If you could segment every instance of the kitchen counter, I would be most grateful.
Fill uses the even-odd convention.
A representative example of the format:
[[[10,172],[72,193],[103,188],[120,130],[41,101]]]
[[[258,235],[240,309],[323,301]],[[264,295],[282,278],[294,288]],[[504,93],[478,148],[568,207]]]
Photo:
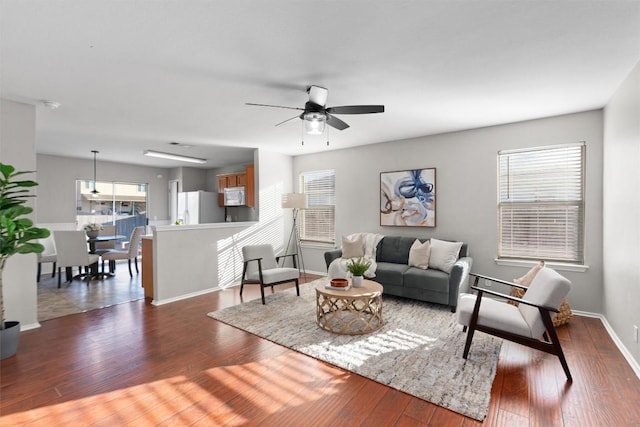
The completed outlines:
[[[152,295],[152,304],[159,305],[207,293],[227,287],[238,281],[242,272],[241,246],[246,244],[245,239],[250,238],[251,234],[259,232],[259,224],[255,222],[223,222],[218,223],[187,225],[164,225],[152,227],[153,236],[143,236],[143,269],[149,266],[149,253],[151,257],[151,270],[143,274],[143,285],[145,289],[145,296]]]
[[[258,223],[254,221],[250,221],[248,222],[224,222],[201,224],[179,225],[169,225],[155,226],[155,231],[158,232],[172,231],[189,230],[197,230],[217,228],[228,228],[249,227]]]

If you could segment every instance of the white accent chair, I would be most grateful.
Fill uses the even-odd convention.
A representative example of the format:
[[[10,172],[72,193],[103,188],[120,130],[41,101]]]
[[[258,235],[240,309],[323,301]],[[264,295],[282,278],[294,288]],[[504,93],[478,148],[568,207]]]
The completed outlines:
[[[61,288],[61,268],[67,269],[67,283],[76,278],[85,278],[89,280],[97,274],[99,256],[95,254],[90,254],[88,250],[86,233],[83,231],[54,231],[54,238],[57,255],[58,275],[58,288]],[[83,275],[81,271],[77,276],[71,276],[71,269],[76,266],[90,268],[91,272]]]
[[[145,226],[134,227],[126,250],[110,250],[102,254],[102,269],[104,272],[104,262],[105,260],[109,261],[109,272],[115,272],[115,262],[118,260],[128,260],[128,265],[130,277],[133,277],[131,265],[131,261],[133,260],[135,265],[136,273],[139,273],[137,258],[140,250],[140,246],[142,237],[145,232]]]
[[[297,267],[297,254],[290,254],[276,257],[272,245],[268,244],[260,245],[249,245],[242,248],[244,264],[240,292],[242,297],[243,289],[245,284],[256,284],[260,286],[262,302],[265,305],[265,299],[264,288],[270,286],[273,292],[273,286],[294,281],[298,297],[300,295],[299,288],[299,271]],[[294,268],[286,267],[278,267],[278,261],[282,258],[288,257],[291,256]]]
[[[42,268],[43,263],[53,263],[52,272],[52,278],[56,277],[55,276],[57,263],[57,257],[54,236],[52,232],[49,237],[43,239],[39,239],[38,242],[44,246],[44,251],[37,254],[37,282],[39,282],[41,278]]]
[[[477,291],[477,295],[461,294],[458,301],[457,320],[468,331],[462,358],[467,358],[474,333],[476,330],[552,354],[558,357],[569,382],[573,380],[552,321],[552,315],[558,312],[561,304],[571,289],[571,282],[551,268],[544,267],[537,273],[529,288],[517,284],[477,274],[469,273],[476,278],[472,289]],[[523,299],[477,286],[480,279],[526,290]],[[518,306],[508,304],[507,301],[519,302]],[[501,298],[502,300],[491,298],[491,296]]]

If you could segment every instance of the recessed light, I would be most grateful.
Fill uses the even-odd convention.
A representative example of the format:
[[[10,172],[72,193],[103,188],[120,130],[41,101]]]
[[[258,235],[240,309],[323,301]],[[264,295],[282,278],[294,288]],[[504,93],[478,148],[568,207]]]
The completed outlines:
[[[176,142],[169,142],[169,144],[173,146],[177,146],[183,148],[192,148],[193,146],[188,144]]]
[[[52,110],[54,110],[60,107],[61,105],[59,102],[46,100],[42,100],[41,102],[43,106]]]

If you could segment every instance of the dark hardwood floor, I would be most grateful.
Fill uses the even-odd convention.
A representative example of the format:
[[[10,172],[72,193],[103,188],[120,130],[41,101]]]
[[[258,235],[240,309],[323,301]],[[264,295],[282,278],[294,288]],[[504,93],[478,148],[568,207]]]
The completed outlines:
[[[640,426],[640,382],[615,346],[598,319],[577,317],[558,329],[574,379],[572,384],[567,383],[557,358],[511,343],[503,345],[487,418],[481,423],[256,337],[207,317],[208,312],[242,302],[235,288],[157,307],[141,300],[41,322],[42,328],[22,333],[18,355],[0,362],[0,425],[105,425],[169,425],[352,426],[356,425],[379,426]],[[258,287],[250,286],[245,289],[245,300],[259,297]]]

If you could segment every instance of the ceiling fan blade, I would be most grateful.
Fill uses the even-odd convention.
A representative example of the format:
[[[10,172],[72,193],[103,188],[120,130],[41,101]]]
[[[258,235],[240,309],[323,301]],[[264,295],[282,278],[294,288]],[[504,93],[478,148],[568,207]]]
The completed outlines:
[[[380,113],[384,112],[384,105],[355,105],[351,106],[343,106],[331,107],[326,109],[327,112],[333,114],[359,114]]]
[[[265,104],[249,103],[245,103],[245,105],[256,106],[268,107],[279,108],[290,109],[304,111],[304,109],[303,108],[293,107],[282,106]]]
[[[329,125],[339,130],[344,130],[350,127],[349,126],[349,125],[343,121],[336,117],[329,114],[326,114],[327,119],[326,122]]]
[[[287,122],[295,119],[301,117],[298,115],[295,116],[290,118],[276,124],[275,126],[278,126],[283,124]]]
[[[328,89],[321,87],[312,85],[308,88],[307,92],[309,93],[309,100],[313,103],[323,107],[326,105],[328,94]]]

